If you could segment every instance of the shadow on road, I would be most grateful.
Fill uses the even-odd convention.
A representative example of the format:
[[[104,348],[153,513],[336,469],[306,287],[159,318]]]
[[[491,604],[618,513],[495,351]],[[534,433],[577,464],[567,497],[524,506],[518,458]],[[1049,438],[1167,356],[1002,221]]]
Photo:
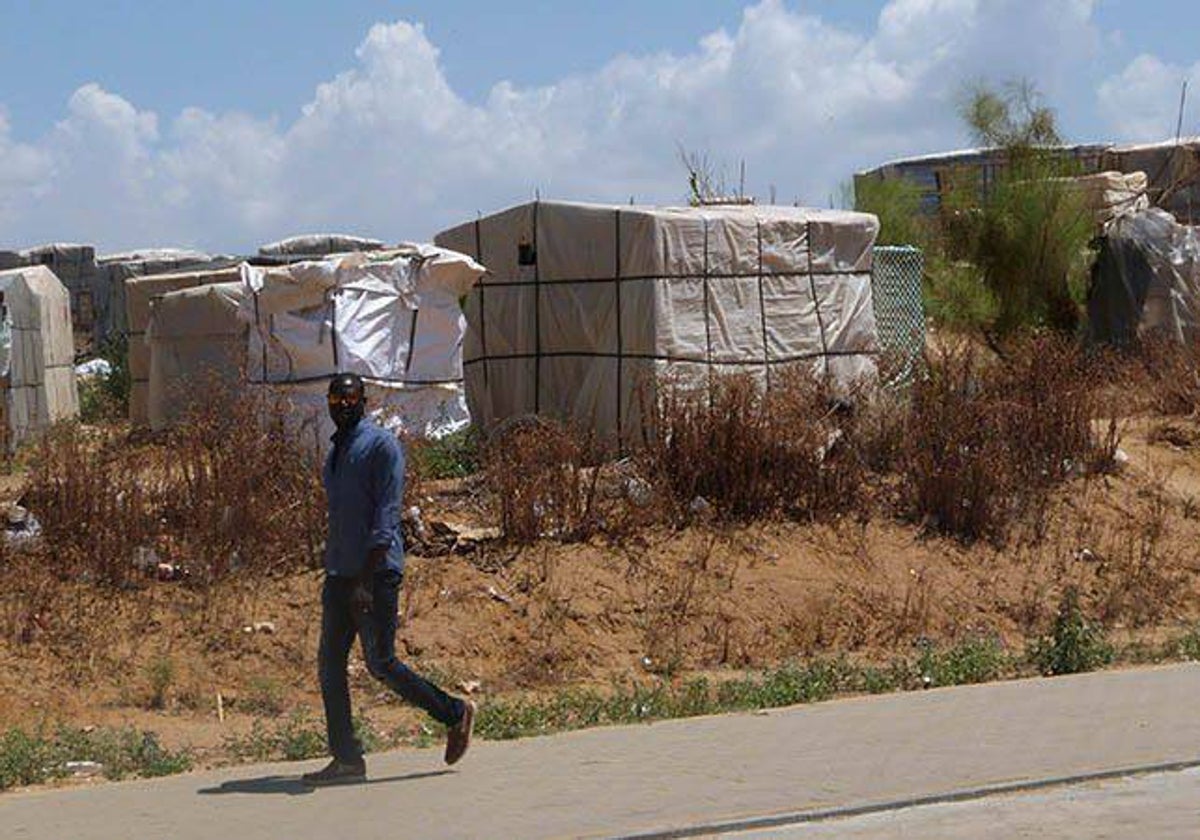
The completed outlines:
[[[313,793],[316,789],[305,784],[296,776],[271,775],[255,778],[239,779],[227,781],[215,787],[203,788],[197,791],[199,795],[246,794],[305,795]],[[365,785],[396,783],[452,774],[454,771],[444,769],[386,777],[370,778],[364,782],[346,786],[353,787]]]

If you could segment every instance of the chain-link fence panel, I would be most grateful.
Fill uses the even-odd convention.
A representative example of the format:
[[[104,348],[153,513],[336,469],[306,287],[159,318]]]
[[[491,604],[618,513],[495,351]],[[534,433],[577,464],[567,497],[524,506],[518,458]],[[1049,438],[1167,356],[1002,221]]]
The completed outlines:
[[[885,361],[884,371],[889,385],[905,384],[911,380],[920,365],[925,341],[926,327],[922,296],[923,254],[919,248],[908,246],[876,246],[874,250],[874,266],[872,274],[872,289],[874,308],[882,356]]]

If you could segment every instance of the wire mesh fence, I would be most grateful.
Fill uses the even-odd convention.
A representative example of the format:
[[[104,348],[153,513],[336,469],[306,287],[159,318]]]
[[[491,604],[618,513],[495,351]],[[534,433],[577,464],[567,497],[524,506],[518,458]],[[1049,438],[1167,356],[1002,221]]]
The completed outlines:
[[[874,266],[872,274],[872,293],[876,320],[882,354],[896,365],[889,373],[888,384],[899,385],[908,383],[918,370],[924,349],[926,326],[922,295],[923,253],[919,248],[908,246],[877,246],[874,250]]]

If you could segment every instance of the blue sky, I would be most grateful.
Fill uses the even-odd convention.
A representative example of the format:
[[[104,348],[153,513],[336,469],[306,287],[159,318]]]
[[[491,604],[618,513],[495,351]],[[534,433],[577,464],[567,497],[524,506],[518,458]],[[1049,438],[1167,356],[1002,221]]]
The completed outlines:
[[[730,170],[745,159],[751,190],[765,197],[772,187],[783,200],[826,205],[852,171],[890,157],[965,144],[953,105],[966,82],[1028,76],[1045,91],[1074,139],[1156,140],[1172,132],[1181,80],[1194,79],[1185,128],[1200,134],[1200,48],[1186,3],[1166,0],[841,0],[678,0],[586,2],[230,2],[0,2],[0,248],[56,239],[95,241],[103,249],[171,244],[240,251],[291,232],[334,229],[369,233],[391,240],[423,238],[472,214],[524,200],[536,190],[559,198],[676,202],[684,196],[677,146],[704,151]]]

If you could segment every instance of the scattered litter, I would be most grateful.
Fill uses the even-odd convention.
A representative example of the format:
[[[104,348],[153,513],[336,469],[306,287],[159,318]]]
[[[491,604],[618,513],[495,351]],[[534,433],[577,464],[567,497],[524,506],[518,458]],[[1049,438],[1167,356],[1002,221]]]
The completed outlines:
[[[689,505],[688,509],[690,514],[694,516],[701,517],[709,515],[712,511],[712,506],[710,502],[702,496],[696,496]]]
[[[836,446],[843,436],[843,432],[840,428],[831,431],[826,440],[825,444],[817,448],[815,455],[818,463],[823,464],[826,459]]]
[[[1112,457],[1112,462],[1114,471],[1120,471],[1126,468],[1130,461],[1130,457],[1123,449],[1117,448]]]
[[[97,377],[108,378],[112,373],[112,364],[105,359],[97,357],[84,362],[75,367],[76,377],[83,378]]]
[[[1077,551],[1074,556],[1075,560],[1085,562],[1093,562],[1099,559],[1094,552],[1087,548],[1084,548]]]
[[[42,527],[36,518],[25,508],[16,504],[5,505],[3,522],[5,529],[4,534],[5,542],[10,546],[16,546],[36,540],[42,534]]]
[[[428,531],[423,521],[421,508],[415,505],[409,507],[405,513],[405,519],[412,524],[414,534],[422,543],[427,542],[429,538]]]
[[[260,633],[269,635],[276,633],[276,626],[273,622],[267,621],[260,621],[243,627],[243,633],[247,634]]]
[[[651,485],[643,479],[638,477],[630,477],[625,481],[624,488],[625,496],[630,502],[639,507],[643,507],[647,505],[651,502],[653,497]]]
[[[469,695],[473,695],[481,689],[482,683],[478,680],[465,680],[459,683],[459,688],[465,693]]]
[[[497,601],[508,605],[512,605],[512,598],[499,590],[494,585],[489,585],[487,589],[488,596]]]
[[[420,518],[420,510],[414,506],[404,517],[411,527],[410,535],[416,538],[422,555],[429,557],[443,556],[449,554],[472,554],[483,543],[499,539],[501,535],[500,529],[495,527],[483,527],[461,526],[437,520],[426,523]]]
[[[167,562],[159,562],[155,568],[155,573],[158,580],[163,582],[179,580],[187,576],[182,568],[174,564]]]
[[[104,765],[94,761],[80,760],[78,761],[67,761],[64,766],[65,770],[73,776],[79,778],[86,778],[95,776],[104,772]]]
[[[158,567],[161,561],[157,553],[153,548],[142,546],[134,550],[132,562],[133,567],[139,570],[147,572]]]
[[[501,535],[501,530],[497,527],[465,527],[457,530],[458,542],[471,542],[476,543],[499,539]]]
[[[648,670],[652,669],[654,665],[654,660],[648,655],[644,655],[641,660],[641,663],[644,668]]]

